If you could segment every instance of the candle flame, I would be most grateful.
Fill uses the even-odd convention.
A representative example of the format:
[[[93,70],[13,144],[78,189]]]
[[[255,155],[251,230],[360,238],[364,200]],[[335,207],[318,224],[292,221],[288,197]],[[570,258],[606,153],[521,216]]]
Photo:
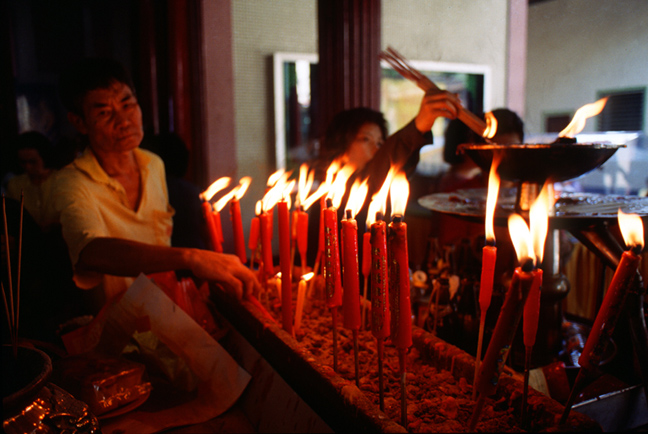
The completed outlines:
[[[351,175],[355,172],[355,166],[351,164],[346,164],[338,171],[336,175],[328,195],[327,198],[332,198],[333,205],[336,209],[340,206],[346,190],[346,184]]]
[[[485,235],[487,240],[491,242],[495,242],[494,223],[494,216],[499,190],[500,182],[500,178],[496,172],[502,158],[502,154],[499,152],[494,152],[489,175],[487,195],[485,221]]]
[[[404,216],[409,195],[409,185],[406,177],[403,172],[399,172],[394,177],[390,187],[391,211],[393,215],[397,215]]]
[[[485,115],[486,124],[486,128],[483,133],[482,136],[489,139],[493,138],[497,132],[498,124],[497,120],[493,113],[489,111]]]
[[[315,175],[314,171],[309,171],[307,164],[303,163],[300,167],[299,177],[298,184],[298,196],[297,194],[299,204],[303,205],[307,198],[313,184]]]
[[[328,193],[331,187],[336,174],[340,167],[340,161],[335,159],[327,169],[325,182],[321,183],[317,190],[310,196],[305,200],[301,203],[305,211],[314,203],[324,195]]]
[[[263,211],[263,207],[261,199],[256,202],[255,209],[255,215],[260,215]]]
[[[375,221],[375,217],[377,212],[385,213],[386,207],[387,198],[392,180],[396,170],[395,166],[392,166],[389,171],[386,177],[384,182],[379,191],[375,194],[373,196],[368,209],[368,214],[366,222],[369,228]]]
[[[301,279],[305,281],[308,281],[314,277],[314,272],[310,272],[301,276]]]
[[[239,186],[235,187],[219,199],[214,205],[214,209],[218,212],[220,212],[229,201],[235,197],[236,192],[238,188],[238,187]]]
[[[509,232],[519,263],[523,263],[526,259],[534,259],[533,244],[531,233],[527,224],[523,217],[514,213],[509,216],[508,222]]]
[[[267,181],[267,187],[273,187],[277,182],[283,175],[285,171],[284,169],[280,169],[270,175]]]
[[[205,191],[200,194],[201,199],[208,201],[212,199],[215,194],[228,186],[230,181],[230,177],[221,177],[212,183]]]
[[[533,242],[533,247],[537,262],[536,264],[541,263],[543,259],[545,243],[548,230],[548,226],[549,210],[553,207],[555,200],[552,180],[547,180],[544,185],[540,193],[530,208],[529,214],[530,222],[530,229]]]
[[[624,213],[619,207],[618,214],[618,219],[620,230],[625,244],[627,248],[641,247],[642,250],[644,246],[644,232],[642,218],[637,214],[632,214]]]
[[[282,198],[284,194],[284,190],[286,187],[286,182],[290,174],[283,171],[281,171],[280,177],[274,183],[272,187],[265,194],[262,200],[263,206],[262,205],[263,211],[268,211],[274,207]],[[292,184],[291,187],[292,190]]]
[[[291,194],[296,182],[295,180],[291,180],[291,181],[285,184],[284,187],[282,194],[282,201],[286,201],[288,209],[292,208],[291,207]]]
[[[244,177],[239,181],[239,185],[235,187],[219,199],[214,205],[215,211],[219,212],[223,209],[228,202],[235,198],[238,200],[243,196],[247,189],[251,181],[251,177]]]
[[[346,210],[350,210],[353,218],[356,216],[362,207],[365,201],[368,190],[368,178],[363,181],[356,179],[351,188],[349,196],[346,207]]]
[[[572,138],[584,129],[587,119],[597,115],[602,111],[606,104],[608,97],[604,97],[593,103],[586,104],[577,110],[569,125],[559,133],[558,137],[567,137]]]
[[[236,189],[236,194],[235,196],[237,200],[240,200],[246,192],[250,184],[251,184],[252,178],[248,176],[244,177],[239,180],[239,186],[237,190]]]

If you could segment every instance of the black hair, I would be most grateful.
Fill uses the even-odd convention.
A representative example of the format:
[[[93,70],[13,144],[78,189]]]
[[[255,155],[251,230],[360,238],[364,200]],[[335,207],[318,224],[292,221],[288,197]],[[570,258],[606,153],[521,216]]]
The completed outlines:
[[[62,104],[67,110],[80,116],[83,116],[83,99],[88,92],[97,89],[105,89],[110,87],[113,83],[118,82],[129,86],[132,92],[135,92],[131,77],[122,64],[115,60],[106,58],[87,58],[76,63],[64,71],[59,78],[59,94]]]
[[[28,131],[17,136],[14,143],[15,149],[17,151],[25,149],[32,149],[36,150],[42,159],[45,167],[48,168],[53,168],[54,149],[50,140],[43,134],[37,131]]]
[[[387,123],[382,113],[378,111],[365,107],[356,108],[345,110],[336,114],[328,126],[321,147],[321,157],[327,161],[332,161],[340,157],[346,152],[356,136],[363,124],[370,123],[378,125],[382,132],[383,138],[387,138]]]
[[[524,124],[521,118],[512,110],[505,108],[492,109],[492,113],[498,121],[497,134],[508,133],[514,133],[518,134],[522,144],[524,141]]]

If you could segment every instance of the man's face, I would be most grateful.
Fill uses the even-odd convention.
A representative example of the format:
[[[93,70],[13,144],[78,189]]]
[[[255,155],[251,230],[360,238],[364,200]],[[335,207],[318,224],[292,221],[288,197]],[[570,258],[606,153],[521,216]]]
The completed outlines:
[[[114,152],[118,153],[133,150],[139,146],[143,138],[142,116],[141,109],[134,94],[128,85],[120,82],[113,82],[109,88],[102,88],[93,90],[87,93],[83,100],[83,117],[72,121],[80,132],[88,135],[92,151],[107,153]]]

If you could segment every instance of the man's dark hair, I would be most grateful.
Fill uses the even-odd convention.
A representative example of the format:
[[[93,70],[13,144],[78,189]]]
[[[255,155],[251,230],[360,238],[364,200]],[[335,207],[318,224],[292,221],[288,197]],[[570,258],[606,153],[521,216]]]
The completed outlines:
[[[517,113],[507,108],[500,108],[492,110],[492,113],[498,121],[497,133],[514,133],[518,134],[522,144],[524,141],[524,123]]]
[[[133,93],[135,92],[131,77],[121,63],[112,59],[104,58],[90,58],[84,59],[70,67],[61,74],[59,81],[59,96],[64,107],[69,111],[83,117],[83,111],[82,102],[87,93],[96,89],[105,89],[110,87],[113,83],[118,82],[129,86]]]
[[[43,134],[37,131],[29,131],[20,134],[15,140],[15,147],[16,151],[27,149],[32,149],[36,150],[42,159],[45,167],[50,168],[54,167],[53,162],[54,152],[53,145],[49,139]]]
[[[352,143],[361,127],[366,123],[372,123],[378,125],[385,139],[387,136],[387,131],[386,120],[381,112],[365,107],[359,107],[340,112],[333,118],[328,127],[321,147],[322,151],[322,157],[327,160],[332,161],[341,156],[348,150],[350,144]]]

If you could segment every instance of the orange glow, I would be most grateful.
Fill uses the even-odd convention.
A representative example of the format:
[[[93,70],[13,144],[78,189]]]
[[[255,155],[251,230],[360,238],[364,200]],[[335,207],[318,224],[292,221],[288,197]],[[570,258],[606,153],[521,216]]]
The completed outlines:
[[[400,172],[395,175],[390,187],[391,211],[393,216],[397,215],[404,216],[409,195],[409,185],[406,177],[404,173]]]
[[[215,211],[220,212],[230,200],[234,198],[237,190],[239,186],[235,187],[223,196],[217,201],[215,202],[214,207]]]
[[[543,259],[545,243],[548,230],[548,224],[549,212],[553,207],[555,200],[552,180],[547,180],[544,185],[539,195],[531,206],[529,213],[531,234],[533,241],[533,249],[537,260],[536,264],[541,263]]]
[[[346,184],[351,175],[355,172],[355,166],[349,164],[345,164],[337,173],[329,191],[327,198],[332,198],[332,203],[335,208],[339,208],[341,204],[343,198],[346,191]]]
[[[340,167],[340,164],[338,160],[333,161],[327,170],[326,174],[326,178],[324,182],[320,184],[320,185],[316,191],[306,199],[304,201],[302,205],[305,211],[314,203],[324,195],[328,193],[330,189],[336,174]]]
[[[290,175],[290,173],[285,173],[281,171],[280,177],[274,182],[273,187],[268,190],[264,196],[262,200],[263,204],[263,211],[267,211],[273,208],[283,197],[287,179]]]
[[[200,194],[201,199],[208,201],[212,199],[215,194],[228,186],[230,181],[230,177],[222,177],[213,182],[205,191]]]
[[[534,259],[533,242],[530,230],[525,220],[518,214],[510,214],[508,221],[509,232],[520,265],[528,259]]]
[[[301,280],[308,281],[314,277],[314,272],[310,272],[301,276]]]
[[[618,214],[618,219],[620,230],[625,244],[627,248],[641,247],[642,250],[644,246],[644,232],[642,219],[639,215],[624,213],[619,207]]]
[[[270,175],[267,182],[267,186],[269,187],[273,187],[282,176],[284,174],[285,170],[283,169],[279,169],[279,170]]]
[[[346,210],[350,210],[353,218],[356,216],[362,207],[365,201],[368,190],[368,178],[361,182],[361,181],[357,179],[352,186],[350,192],[348,200],[346,206]]]
[[[496,117],[490,111],[485,114],[486,128],[483,133],[482,136],[489,139],[493,138],[497,132],[498,124]]]
[[[226,194],[219,199],[214,205],[215,211],[220,212],[224,208],[226,204],[234,198],[239,199],[244,195],[251,181],[251,177],[244,177],[239,181],[239,185],[233,188]]]
[[[500,182],[500,178],[497,174],[497,169],[501,160],[502,156],[500,152],[494,152],[489,175],[485,220],[485,235],[487,240],[492,243],[495,242],[494,223],[494,214],[499,191]]]
[[[559,133],[558,137],[567,137],[572,138],[584,129],[587,119],[597,115],[602,111],[606,104],[608,97],[604,97],[593,103],[587,104],[578,109],[568,126]]]
[[[307,198],[313,184],[314,180],[314,171],[309,171],[307,164],[303,163],[300,167],[299,177],[298,182],[298,188],[297,199],[299,204],[303,205]]]
[[[293,180],[292,180],[286,184],[284,184],[284,187],[282,193],[282,200],[287,202],[287,206],[289,210],[291,207],[291,194],[297,181]]]
[[[237,200],[239,200],[243,197],[252,181],[252,177],[247,176],[242,178],[239,181],[239,186],[236,192],[235,196]]]
[[[384,214],[386,210],[386,204],[390,186],[394,175],[396,170],[394,166],[392,166],[389,171],[386,177],[384,182],[379,191],[375,194],[373,196],[368,209],[368,214],[366,223],[369,228],[375,221],[376,213],[380,212]]]

